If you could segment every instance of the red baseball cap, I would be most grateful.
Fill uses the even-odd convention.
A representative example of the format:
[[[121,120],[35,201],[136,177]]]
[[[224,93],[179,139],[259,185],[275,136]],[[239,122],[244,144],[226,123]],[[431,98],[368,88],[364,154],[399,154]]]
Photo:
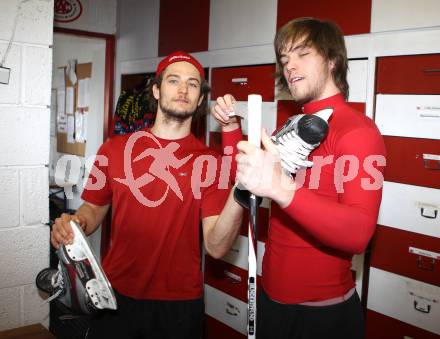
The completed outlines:
[[[160,75],[164,69],[165,70],[170,64],[177,62],[181,62],[184,61],[190,63],[196,67],[200,74],[203,79],[205,79],[203,66],[192,56],[189,54],[183,51],[177,51],[170,54],[160,61],[160,62],[157,67],[156,72],[156,77]]]

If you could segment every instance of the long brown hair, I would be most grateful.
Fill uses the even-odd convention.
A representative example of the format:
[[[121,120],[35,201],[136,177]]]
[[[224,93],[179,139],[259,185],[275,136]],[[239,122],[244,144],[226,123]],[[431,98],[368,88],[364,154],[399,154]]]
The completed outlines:
[[[281,90],[287,89],[288,86],[283,74],[283,67],[280,61],[282,53],[289,44],[293,44],[302,38],[305,45],[314,47],[325,60],[334,62],[334,67],[332,70],[332,76],[336,85],[347,100],[349,93],[349,86],[347,80],[348,62],[346,48],[343,35],[340,29],[335,23],[314,18],[308,17],[293,19],[280,28],[277,33],[274,40],[275,54],[276,52],[277,71],[276,75],[278,85]]]

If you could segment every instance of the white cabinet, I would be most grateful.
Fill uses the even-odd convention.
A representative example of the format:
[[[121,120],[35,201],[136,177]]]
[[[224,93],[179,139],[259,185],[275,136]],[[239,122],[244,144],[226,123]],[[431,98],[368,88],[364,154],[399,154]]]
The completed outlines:
[[[370,269],[370,280],[368,296],[368,307],[369,309],[423,329],[440,335],[440,305],[439,301],[440,293],[440,287],[424,283],[392,273],[374,268]]]
[[[412,0],[372,0],[371,32],[378,32],[416,28],[431,27],[440,25],[440,1],[436,0],[420,0],[416,1]]]
[[[440,139],[440,95],[408,95],[386,94],[378,94],[376,97],[376,123],[382,134],[390,136],[400,136],[416,138]]]
[[[366,102],[367,92],[367,81],[368,59],[362,60],[349,60],[349,68],[347,76],[349,87],[349,95],[348,102]]]

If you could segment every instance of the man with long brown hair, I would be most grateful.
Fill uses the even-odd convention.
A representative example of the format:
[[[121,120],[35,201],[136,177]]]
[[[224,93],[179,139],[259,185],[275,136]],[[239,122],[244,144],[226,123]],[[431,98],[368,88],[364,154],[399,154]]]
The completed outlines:
[[[287,23],[277,32],[274,43],[280,88],[289,90],[294,101],[301,103],[304,115],[312,114],[330,107],[333,111],[328,123],[328,136],[309,150],[314,166],[305,170],[304,176],[282,170],[282,163],[291,163],[290,168],[303,168],[312,165],[303,158],[297,164],[295,158],[283,159],[283,154],[264,131],[262,137],[263,149],[259,149],[244,141],[237,143],[237,179],[246,189],[259,196],[272,199],[270,223],[262,271],[262,288],[257,309],[257,338],[262,339],[361,339],[364,335],[364,325],[360,301],[356,292],[351,270],[351,260],[353,255],[364,251],[375,229],[381,198],[385,152],[383,140],[374,122],[352,108],[346,102],[349,88],[346,78],[348,66],[344,37],[338,27],[333,23],[312,18],[298,18]],[[230,112],[234,111],[234,99],[230,94],[217,99],[217,103],[212,110],[212,115],[223,125],[223,145],[234,145],[242,137],[236,118],[229,118]],[[293,144],[290,154],[295,155],[296,150]],[[258,181],[272,185],[254,184]]]

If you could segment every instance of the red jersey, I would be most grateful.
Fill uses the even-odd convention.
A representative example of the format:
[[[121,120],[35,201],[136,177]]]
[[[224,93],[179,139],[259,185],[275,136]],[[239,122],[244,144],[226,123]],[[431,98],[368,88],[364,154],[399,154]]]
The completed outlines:
[[[201,243],[200,222],[204,217],[219,215],[226,201],[229,191],[228,187],[220,188],[216,169],[220,167],[220,158],[192,135],[176,140],[166,140],[154,137],[148,129],[134,134],[113,137],[104,143],[98,151],[98,156],[82,197],[86,201],[100,206],[112,204],[111,244],[108,253],[103,261],[103,267],[113,287],[122,294],[136,299],[181,300],[196,299],[203,295],[203,284],[201,266]],[[207,162],[216,165],[207,172]],[[98,189],[92,187],[100,182],[104,184]],[[109,161],[100,161],[100,156],[106,157]]]
[[[351,271],[351,263],[352,255],[364,251],[375,229],[381,199],[385,153],[384,143],[379,131],[372,120],[356,111],[346,104],[342,95],[337,95],[304,105],[303,110],[304,114],[311,114],[328,107],[332,107],[334,111],[329,121],[328,137],[308,156],[315,166],[296,176],[297,186],[303,181],[303,186],[297,189],[290,205],[283,210],[274,202],[271,206],[271,216],[262,269],[262,284],[267,294],[275,301],[292,304],[310,301],[320,301],[343,295],[354,286]],[[238,131],[224,133],[225,142],[236,142]]]

